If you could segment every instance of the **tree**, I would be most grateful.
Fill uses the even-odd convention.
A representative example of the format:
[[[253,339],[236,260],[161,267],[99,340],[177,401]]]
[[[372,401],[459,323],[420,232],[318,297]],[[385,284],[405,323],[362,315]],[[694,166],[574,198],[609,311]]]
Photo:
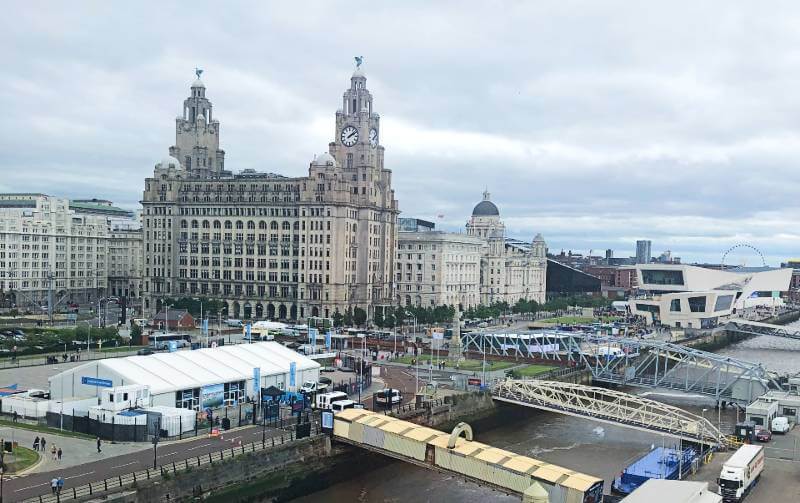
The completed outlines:
[[[343,322],[344,326],[348,326],[348,327],[353,325],[353,314],[352,307],[348,307],[347,311],[345,313],[343,318]]]
[[[373,319],[373,323],[374,323],[376,327],[382,328],[383,327],[385,322],[384,317],[383,308],[376,308],[374,314]]]
[[[367,318],[367,314],[364,310],[357,306],[353,311],[353,321],[356,326],[362,326],[366,322]]]
[[[393,309],[389,308],[388,313],[385,315],[384,320],[384,327],[391,328],[395,327],[395,319],[393,313]]]
[[[334,312],[332,316],[332,319],[335,327],[340,327],[343,325],[344,317],[338,310],[338,307]]]
[[[131,340],[134,345],[141,345],[142,328],[136,323],[133,323],[131,327],[130,334]]]

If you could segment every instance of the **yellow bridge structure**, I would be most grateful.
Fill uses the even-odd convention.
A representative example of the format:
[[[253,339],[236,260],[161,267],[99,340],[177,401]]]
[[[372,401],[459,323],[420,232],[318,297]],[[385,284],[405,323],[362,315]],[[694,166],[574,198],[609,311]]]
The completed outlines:
[[[458,477],[512,495],[520,496],[524,502],[537,503],[598,503],[602,501],[603,480],[540,460],[498,448],[473,440],[472,429],[465,423],[459,423],[451,434],[389,416],[362,409],[348,409],[334,415],[333,440],[381,454],[428,469]]]

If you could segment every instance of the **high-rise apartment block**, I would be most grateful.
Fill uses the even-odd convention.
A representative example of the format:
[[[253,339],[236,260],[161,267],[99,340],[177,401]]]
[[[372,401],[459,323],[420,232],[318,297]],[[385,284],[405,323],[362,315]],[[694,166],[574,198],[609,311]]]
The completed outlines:
[[[646,264],[650,263],[652,256],[651,248],[652,244],[650,240],[637,240],[636,245],[636,264]]]

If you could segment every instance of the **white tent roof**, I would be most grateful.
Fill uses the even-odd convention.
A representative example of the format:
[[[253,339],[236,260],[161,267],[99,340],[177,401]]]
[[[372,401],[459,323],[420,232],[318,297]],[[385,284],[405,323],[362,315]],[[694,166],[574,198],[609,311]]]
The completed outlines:
[[[71,373],[80,373],[82,368],[99,366],[99,375],[110,373],[117,374],[126,384],[141,384],[149,386],[151,394],[155,394],[228,382],[251,379],[254,367],[260,367],[262,376],[288,373],[292,361],[296,362],[297,371],[319,368],[319,363],[276,342],[262,342],[258,343],[225,346],[195,350],[189,350],[143,356],[133,356],[118,358],[111,358],[87,363],[67,371]]]

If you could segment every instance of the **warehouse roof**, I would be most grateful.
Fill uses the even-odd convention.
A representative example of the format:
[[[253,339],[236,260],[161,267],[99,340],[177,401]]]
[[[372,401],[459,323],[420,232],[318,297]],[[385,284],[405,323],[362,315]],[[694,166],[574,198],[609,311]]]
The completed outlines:
[[[668,480],[650,478],[631,494],[623,499],[623,503],[718,503],[722,501],[722,497],[709,490],[707,482]]]
[[[71,373],[91,375],[105,378],[119,376],[121,383],[114,378],[114,385],[142,384],[150,386],[150,394],[156,394],[242,380],[252,379],[254,367],[260,367],[262,376],[288,373],[292,362],[296,362],[297,371],[318,368],[318,363],[275,342],[262,342],[260,343],[234,345],[203,349],[181,351],[143,356],[133,356],[118,358],[110,358],[86,363],[50,378],[51,382],[63,374]]]

